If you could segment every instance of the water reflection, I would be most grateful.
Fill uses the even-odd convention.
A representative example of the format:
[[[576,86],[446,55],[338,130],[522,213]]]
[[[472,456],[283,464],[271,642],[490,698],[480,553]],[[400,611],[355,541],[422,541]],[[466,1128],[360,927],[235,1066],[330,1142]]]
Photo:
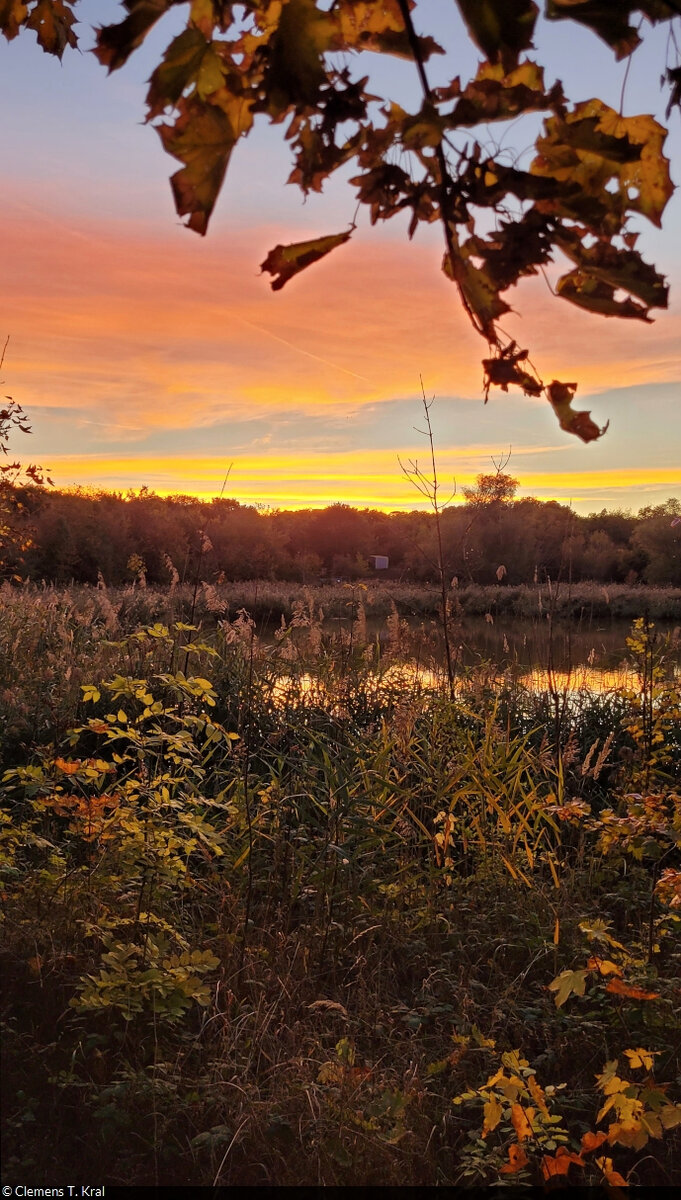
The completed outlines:
[[[571,673],[587,667],[602,671],[627,671],[624,661],[628,655],[627,640],[631,633],[631,622],[627,620],[558,622],[551,627],[546,620],[510,619],[488,620],[466,616],[460,626],[453,629],[458,664],[465,667],[477,666],[481,663],[493,663],[499,670],[518,669],[529,671],[544,668],[549,661],[561,672]],[[654,634],[659,646],[670,636],[668,652],[679,666],[681,650],[678,627],[671,622],[655,622]],[[414,619],[404,621],[409,636],[437,643],[441,641],[438,622]],[[367,620],[369,637],[377,637],[381,646],[390,640],[384,622]]]
[[[606,669],[582,666],[572,671],[554,671],[538,668],[527,671],[501,671],[492,669],[458,675],[453,690],[459,695],[488,688],[497,692],[506,685],[528,690],[536,693],[555,692],[569,694],[584,692],[601,695],[626,690],[640,691],[639,678],[635,671],[625,667]],[[407,689],[413,694],[440,693],[448,689],[445,670],[416,663],[398,663],[378,672],[368,672],[364,677],[364,689],[377,698],[385,698]],[[282,675],[273,684],[271,694],[275,702],[282,705],[294,699],[303,699],[326,708],[340,715],[345,709],[342,680],[327,681],[308,671],[297,675]]]
[[[462,695],[513,687],[537,693],[579,694],[587,692],[598,695],[626,691],[640,692],[640,678],[628,655],[629,622],[615,620],[608,625],[579,623],[548,628],[545,622],[521,620],[496,624],[468,617],[454,632],[455,692]],[[272,685],[272,696],[277,704],[302,699],[340,713],[344,708],[343,692],[356,690],[356,679],[349,665],[363,660],[362,689],[378,700],[409,691],[414,694],[441,693],[448,690],[441,633],[436,621],[400,618],[399,627],[389,628],[378,617],[359,625],[351,620],[327,622],[315,629],[317,641],[312,648],[309,629],[295,629],[285,649],[290,665],[279,659],[280,676]],[[675,627],[660,622],[655,629],[656,645],[664,650],[667,672],[681,679],[681,645]],[[321,653],[330,669],[309,669]]]
[[[536,692],[556,691],[560,693],[585,691],[601,694],[616,691],[640,689],[639,677],[633,670],[625,668],[605,669],[581,666],[571,671],[559,671],[551,672],[537,667],[525,674],[518,676],[518,681],[523,687]]]

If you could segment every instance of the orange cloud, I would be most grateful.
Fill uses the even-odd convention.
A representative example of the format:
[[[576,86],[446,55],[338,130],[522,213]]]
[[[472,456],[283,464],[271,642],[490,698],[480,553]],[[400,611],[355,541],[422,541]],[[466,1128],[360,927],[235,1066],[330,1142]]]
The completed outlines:
[[[246,230],[228,241],[222,236],[201,240],[178,228],[156,233],[129,223],[90,225],[77,230],[43,214],[30,219],[10,202],[4,215],[13,230],[4,255],[6,293],[12,300],[12,341],[4,376],[23,405],[98,410],[103,424],[118,438],[134,439],[154,430],[208,427],[216,422],[278,411],[350,411],[364,404],[418,393],[421,373],[430,391],[442,396],[480,396],[483,344],[468,325],[453,288],[440,272],[441,250],[428,232],[419,245],[393,241],[375,231],[358,231],[346,246],[274,295],[257,268],[274,242],[287,240],[280,230]],[[679,313],[664,314],[653,327],[590,317],[549,296],[543,281],[534,279],[510,295],[523,319],[510,315],[504,326],[526,346],[544,378],[579,379],[579,394],[640,382],[663,382],[679,377]]]

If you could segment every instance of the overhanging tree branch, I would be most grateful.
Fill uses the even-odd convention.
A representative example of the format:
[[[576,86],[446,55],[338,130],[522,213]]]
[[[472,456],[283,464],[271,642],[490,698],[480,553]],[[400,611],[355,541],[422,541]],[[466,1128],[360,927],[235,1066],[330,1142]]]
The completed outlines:
[[[525,277],[536,275],[560,252],[571,264],[555,285],[557,297],[590,313],[649,323],[651,309],[667,307],[668,291],[664,277],[641,257],[629,218],[644,216],[658,227],[673,188],[664,151],[666,131],[651,115],[626,116],[596,98],[570,103],[559,81],[546,88],[542,66],[529,57],[539,8],[534,0],[456,0],[469,35],[484,59],[465,86],[454,71],[448,85],[433,89],[425,66],[432,54],[445,52],[432,37],[418,34],[413,20],[418,0],[300,0],[215,0],[190,4],[186,28],[171,41],[148,82],[147,120],[154,121],[165,150],[181,164],[170,179],[177,211],[192,231],[205,235],[234,150],[261,114],[285,127],[294,165],[289,180],[305,193],[320,192],[332,173],[354,161],[359,173],[349,176],[359,203],[368,206],[372,225],[406,211],[410,238],[420,223],[442,222],[445,240],[444,273],[456,284],[466,315],[491,348],[484,360],[484,389],[518,387],[528,396],[547,397],[563,429],[588,443],[606,431],[573,405],[577,382],[542,381],[530,367],[529,353],[507,338],[497,321],[511,308],[503,296]],[[672,34],[665,68],[673,105],[681,105],[681,64],[672,24],[679,19],[679,0],[599,0],[598,4],[543,0],[547,19],[574,21],[591,30],[622,59],[640,43],[637,13],[653,24],[668,23]],[[23,29],[33,30],[44,50],[58,56],[78,42],[71,0],[24,0],[0,5],[0,30],[10,41]],[[424,99],[419,112],[412,114],[387,98],[377,118],[368,75],[354,79],[350,68],[364,51],[410,59],[416,66]],[[112,72],[123,64],[179,0],[125,0],[123,20],[97,30],[96,57]],[[345,231],[274,248],[262,263],[275,291],[348,241],[355,231],[355,220]],[[491,122],[510,124],[526,114],[544,114],[544,123],[528,168],[507,164],[490,145],[487,131]],[[416,179],[396,159],[420,162],[423,175]],[[493,230],[479,215],[487,210],[496,214]],[[459,153],[454,163],[447,146]]]

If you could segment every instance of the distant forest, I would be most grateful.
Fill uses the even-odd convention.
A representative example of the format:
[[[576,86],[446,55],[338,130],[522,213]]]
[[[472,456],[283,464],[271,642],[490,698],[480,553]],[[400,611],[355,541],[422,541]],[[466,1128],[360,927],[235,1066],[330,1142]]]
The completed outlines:
[[[437,531],[433,512],[412,511],[387,513],[338,503],[321,510],[267,510],[228,499],[201,500],[187,495],[158,496],[147,488],[125,494],[83,489],[64,491],[29,486],[12,489],[13,537],[2,548],[2,575],[60,584],[77,583],[119,585],[137,580],[156,585],[196,578],[213,581],[261,578],[312,583],[331,578],[356,579],[374,574],[411,581],[431,581],[437,578]],[[583,517],[558,502],[514,498],[518,482],[505,475],[480,476],[474,488],[464,489],[465,503],[448,506],[440,517],[447,571],[462,584],[519,584],[558,578],[677,586],[681,584],[681,503],[676,499],[632,513],[606,510]],[[389,557],[389,571],[374,572],[370,559],[376,554]]]

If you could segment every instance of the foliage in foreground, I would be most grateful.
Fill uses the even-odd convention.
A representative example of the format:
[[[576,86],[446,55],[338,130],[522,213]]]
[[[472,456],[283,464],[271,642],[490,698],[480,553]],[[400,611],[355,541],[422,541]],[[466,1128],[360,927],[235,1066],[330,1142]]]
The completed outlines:
[[[283,628],[275,652],[260,649],[246,613],[223,625],[210,645],[189,622],[155,623],[109,644],[106,673],[79,684],[79,718],[65,735],[4,774],[2,812],[5,1178],[48,1184],[96,1177],[112,1183],[470,1184],[498,1182],[679,1183],[679,939],[681,907],[678,684],[651,627],[637,622],[628,645],[640,677],[636,691],[601,703],[599,735],[594,739],[596,701],[566,707],[556,748],[539,725],[540,701],[496,693],[473,677],[463,682],[455,704],[419,687],[407,672],[367,673],[361,647],[339,640],[334,661],[312,613],[298,609],[298,626]]]
[[[289,180],[305,193],[319,192],[334,173],[352,163],[350,182],[373,224],[406,214],[410,239],[421,224],[439,223],[443,236],[443,272],[457,287],[463,309],[489,348],[484,363],[486,395],[493,385],[547,398],[562,428],[588,442],[603,434],[588,412],[571,407],[578,383],[540,380],[527,353],[502,331],[498,320],[511,310],[503,294],[525,277],[536,274],[559,253],[570,265],[556,283],[556,294],[591,313],[648,321],[650,308],[668,306],[666,279],[640,255],[630,219],[642,215],[658,227],[673,188],[664,151],[666,129],[649,114],[623,115],[624,92],[619,112],[595,97],[571,102],[558,79],[549,86],[532,52],[539,7],[533,0],[458,0],[462,39],[467,34],[482,58],[474,77],[462,86],[459,63],[447,63],[441,86],[434,86],[431,58],[446,52],[419,24],[425,7],[412,0],[247,0],[193,0],[184,30],[172,38],[149,82],[146,119],[155,121],[164,149],[181,164],[171,180],[177,212],[197,234],[205,234],[234,149],[264,115],[275,125],[284,122],[294,164]],[[652,26],[679,18],[678,0],[546,0],[547,19],[576,21],[599,36],[619,58],[629,56],[643,40],[631,17],[637,10]],[[78,43],[75,9],[65,0],[2,0],[0,29],[10,41],[24,28],[34,30],[44,51],[59,56]],[[159,21],[177,7],[177,0],[126,0],[121,20],[96,30],[95,56],[111,72],[123,66]],[[301,271],[347,243],[356,231],[355,217],[344,231],[273,249],[261,264],[276,291]],[[375,53],[409,61],[421,94],[419,110],[407,112],[363,66]],[[514,125],[526,117],[535,155],[527,165],[490,144],[489,124]],[[681,98],[681,72],[677,58],[662,65],[671,92],[667,115]],[[667,55],[678,48],[671,25]],[[536,133],[536,114],[545,116],[540,134]],[[491,234],[486,210],[496,215]]]

